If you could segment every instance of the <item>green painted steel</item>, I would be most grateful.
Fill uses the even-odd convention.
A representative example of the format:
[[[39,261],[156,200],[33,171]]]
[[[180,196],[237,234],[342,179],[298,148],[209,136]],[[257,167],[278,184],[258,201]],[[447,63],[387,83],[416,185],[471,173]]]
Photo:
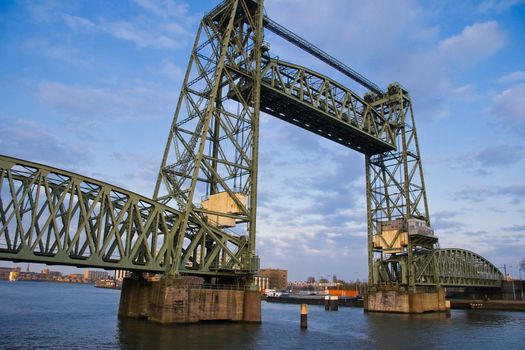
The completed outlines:
[[[183,234],[187,230],[190,217],[201,217],[201,227],[205,232],[226,231],[220,221],[232,219],[235,226],[231,230],[246,239],[247,243],[244,253],[249,261],[258,259],[255,253],[259,118],[260,109],[261,55],[263,35],[263,1],[232,0],[225,2],[206,15],[201,22],[192,52],[165,149],[154,193],[154,199],[165,204],[178,207],[182,213],[178,229],[175,258],[179,260]],[[237,210],[227,212],[206,206],[202,203],[219,193],[236,205]],[[239,85],[240,79],[249,80],[250,84],[241,89]],[[171,273],[180,274],[178,268],[184,265],[175,263]]]
[[[264,64],[262,82],[261,107],[264,112],[357,151],[369,155],[391,151],[396,149],[396,131],[395,126],[379,113],[361,97],[345,86],[319,73],[306,68],[276,59],[269,59]]]
[[[54,168],[0,155],[0,259],[163,273],[175,275],[185,274],[224,278],[224,282],[249,283],[259,267],[259,259],[255,254],[257,186],[259,136],[259,115],[262,111],[364,154],[366,174],[369,286],[400,286],[414,292],[417,287],[462,286],[492,286],[501,283],[501,274],[492,264],[474,253],[458,249],[439,249],[431,226],[412,102],[407,91],[396,83],[383,90],[339,61],[264,16],[263,0],[226,0],[203,17],[197,33],[167,141],[152,200],[112,185]],[[343,85],[310,69],[271,57],[268,45],[263,40],[264,26],[372,90],[362,97]],[[208,203],[219,196],[226,198],[235,209],[219,209]]]
[[[410,263],[414,272],[415,287],[432,287],[438,285],[445,287],[501,287],[504,277],[497,267],[481,256],[468,250],[453,248],[446,249],[420,250],[415,252]],[[409,266],[408,253],[391,255],[387,258],[376,261],[374,265],[374,279],[376,286],[394,285],[399,286],[407,286],[409,279],[407,266]]]
[[[423,251],[431,254],[437,247],[438,239],[431,228],[422,164],[412,104],[409,93],[397,83],[389,84],[387,92],[380,96],[370,93],[365,96],[365,100],[385,119],[391,124],[395,126],[398,149],[365,157],[366,174],[368,231],[369,286],[373,289],[375,285],[388,284],[396,285],[400,283],[411,291],[415,291],[417,285],[424,284],[418,277],[415,268],[418,252]],[[381,237],[381,241],[385,242],[382,230],[389,225],[396,230],[396,238],[381,247],[374,246],[373,241],[375,237]],[[409,220],[419,220],[427,226],[427,233],[408,234]],[[438,286],[438,271],[434,259],[427,260],[428,268],[432,271],[434,285]],[[397,239],[403,234],[407,234],[407,241],[396,251],[394,246]],[[404,276],[400,281],[399,275]]]
[[[236,276],[240,273],[252,273],[258,270],[258,260],[246,261],[247,239],[217,230],[206,232],[202,227],[202,218],[191,217],[183,239],[177,239],[182,213],[161,203],[115,186],[70,172],[5,156],[0,156],[0,259],[41,263],[165,273],[173,270],[173,264],[179,261],[181,273],[200,275],[214,275],[218,274]],[[176,245],[177,241],[182,241],[180,258],[176,259]],[[199,254],[201,242],[207,242],[205,254]]]
[[[435,253],[436,262],[439,273],[440,285],[445,287],[460,286],[485,287],[501,287],[504,279],[503,273],[494,265],[481,256],[473,252],[467,250],[454,248],[448,248],[446,249],[438,249]]]

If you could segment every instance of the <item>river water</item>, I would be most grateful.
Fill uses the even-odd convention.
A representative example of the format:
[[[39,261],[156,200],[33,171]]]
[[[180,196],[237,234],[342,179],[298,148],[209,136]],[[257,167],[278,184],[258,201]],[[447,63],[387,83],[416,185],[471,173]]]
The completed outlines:
[[[120,291],[95,288],[91,285],[83,285],[40,282],[14,282],[0,281],[0,349],[172,349],[362,349],[477,349],[525,349],[525,313],[482,310],[453,310],[450,318],[437,314],[413,315],[383,314],[366,314],[359,308],[341,308],[337,311],[328,312],[321,306],[309,306],[308,330],[299,330],[299,305],[262,303],[262,323],[257,325],[219,322],[177,326],[164,326],[134,319],[118,320],[117,314]]]

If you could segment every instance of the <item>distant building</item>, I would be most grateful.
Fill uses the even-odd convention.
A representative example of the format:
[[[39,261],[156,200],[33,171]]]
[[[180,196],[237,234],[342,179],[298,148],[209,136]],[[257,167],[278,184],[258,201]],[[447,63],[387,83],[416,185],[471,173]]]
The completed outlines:
[[[261,269],[258,276],[268,278],[268,289],[285,290],[287,287],[288,282],[287,279],[287,270],[279,269]]]
[[[95,281],[102,279],[107,279],[108,277],[108,272],[106,271],[101,271],[85,269],[84,272],[83,276],[84,280]]]
[[[54,277],[61,277],[61,272],[57,271],[50,271],[50,270],[46,268],[41,271],[41,275],[42,274]]]
[[[20,273],[21,271],[20,267],[13,268],[1,267],[0,268],[0,279],[5,279],[5,280],[9,279],[9,276],[11,272],[15,272]]]

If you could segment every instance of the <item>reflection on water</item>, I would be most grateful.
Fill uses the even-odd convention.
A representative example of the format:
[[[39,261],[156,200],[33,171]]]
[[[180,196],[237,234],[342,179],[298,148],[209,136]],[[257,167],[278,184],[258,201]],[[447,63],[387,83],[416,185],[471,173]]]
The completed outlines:
[[[524,340],[525,315],[521,313],[490,311],[453,311],[450,318],[443,314],[404,315],[398,314],[363,313],[362,309],[352,308],[341,308],[336,312],[326,312],[322,306],[311,306],[309,310],[308,329],[304,331],[299,330],[299,305],[271,304],[262,302],[263,324],[205,323],[190,325],[162,326],[142,320],[126,319],[119,320],[119,345],[121,349],[153,348],[162,349],[287,349],[347,349],[351,347],[357,349],[460,349],[519,348]]]
[[[77,349],[307,349],[431,349],[522,349],[525,342],[525,313],[484,310],[452,310],[451,319],[442,314],[406,315],[395,314],[363,313],[362,309],[341,307],[337,312],[326,312],[323,306],[309,306],[308,329],[301,332],[299,325],[300,318],[299,305],[262,303],[263,324],[246,324],[215,322],[186,325],[160,325],[142,320],[117,318],[119,291],[99,289],[89,285],[76,285],[30,282],[19,282],[11,283],[0,281],[0,349],[68,348]]]
[[[254,341],[258,336],[257,334],[260,328],[260,324],[244,324],[224,322],[209,322],[190,325],[160,325],[142,320],[132,319],[118,319],[119,340],[120,349],[233,349],[254,348]]]

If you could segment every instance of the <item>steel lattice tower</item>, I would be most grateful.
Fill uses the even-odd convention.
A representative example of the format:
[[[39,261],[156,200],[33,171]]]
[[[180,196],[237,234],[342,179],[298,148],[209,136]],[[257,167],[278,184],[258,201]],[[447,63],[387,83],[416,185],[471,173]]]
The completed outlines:
[[[412,105],[408,92],[398,84],[393,83],[382,97],[372,94],[366,96],[371,105],[392,124],[396,131],[397,150],[366,156],[366,184],[368,227],[368,245],[369,285],[373,288],[379,285],[407,285],[409,290],[415,291],[416,279],[419,284],[438,285],[438,279],[434,251],[437,240],[431,229],[421,158]],[[420,225],[423,230],[409,230],[409,221]],[[426,257],[425,268],[417,270],[417,264]],[[385,233],[389,228],[392,232],[388,238]],[[423,269],[428,273],[423,276]],[[418,271],[421,275],[416,278]]]
[[[191,229],[190,218],[199,223],[202,229],[207,232],[210,242],[199,243],[201,256],[206,254],[207,244],[215,240],[212,232],[235,226],[234,234],[247,235],[247,243],[244,254],[245,261],[252,262],[255,254],[257,184],[261,66],[261,51],[263,36],[263,1],[234,0],[220,5],[203,18],[198,30],[170,131],[154,193],[154,199],[179,208],[184,213],[179,223],[177,238],[184,239],[186,230]],[[203,204],[220,194],[222,203],[233,205],[232,211],[219,210],[217,206]],[[182,241],[175,245],[180,250],[184,246]],[[176,252],[175,256],[179,257],[181,252]]]

